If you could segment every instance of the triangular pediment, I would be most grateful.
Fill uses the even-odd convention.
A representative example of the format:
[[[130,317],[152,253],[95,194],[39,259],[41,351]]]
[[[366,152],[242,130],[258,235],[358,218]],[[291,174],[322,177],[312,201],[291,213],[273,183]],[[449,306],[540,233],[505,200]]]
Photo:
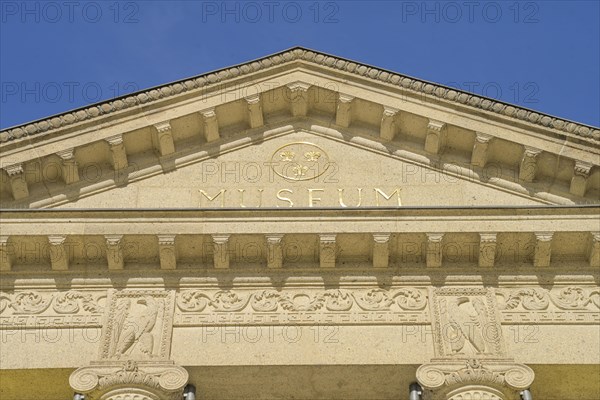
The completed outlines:
[[[303,49],[294,49],[268,57],[51,118],[0,132],[2,152],[2,208],[75,207],[79,208],[244,207],[293,207],[394,206],[488,206],[598,203],[600,184],[600,133],[596,128],[579,125],[379,69]]]
[[[464,165],[449,163],[429,165],[430,161],[415,153],[409,153],[364,137],[350,137],[332,132],[325,127],[305,122],[283,125],[275,129],[271,136],[256,135],[226,150],[200,151],[174,161],[177,166],[166,172],[151,164],[137,172],[138,177],[116,186],[103,188],[57,202],[54,207],[95,208],[275,208],[300,207],[353,208],[357,207],[438,206],[443,207],[501,205],[537,205],[547,203],[525,192],[493,184]],[[310,127],[321,132],[310,131]]]

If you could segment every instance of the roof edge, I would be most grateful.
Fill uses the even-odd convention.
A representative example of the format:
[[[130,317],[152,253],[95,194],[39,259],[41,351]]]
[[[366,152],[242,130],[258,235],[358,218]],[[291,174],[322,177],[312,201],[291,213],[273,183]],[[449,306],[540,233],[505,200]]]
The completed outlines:
[[[128,108],[177,95],[184,92],[200,88],[277,65],[300,60],[351,73],[377,81],[394,85],[409,91],[485,110],[550,129],[554,129],[579,136],[584,139],[600,142],[600,128],[547,114],[451,87],[442,85],[326,53],[299,46],[295,46],[285,50],[242,63],[207,72],[191,77],[152,87],[110,99],[0,130],[0,144],[25,137],[39,134]]]

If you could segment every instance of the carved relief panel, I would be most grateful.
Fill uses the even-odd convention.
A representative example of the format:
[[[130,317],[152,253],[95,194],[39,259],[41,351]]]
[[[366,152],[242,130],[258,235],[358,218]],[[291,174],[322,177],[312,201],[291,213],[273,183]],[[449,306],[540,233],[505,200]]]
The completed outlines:
[[[70,377],[70,385],[77,393],[85,393],[86,399],[93,400],[173,400],[182,398],[182,391],[189,377],[187,371],[170,360],[170,353],[175,297],[174,291],[160,290],[109,290],[107,299],[105,323],[103,327],[99,359],[88,366],[77,369]]]
[[[117,360],[128,359],[161,361],[169,359],[175,297],[173,291],[153,290],[131,290],[121,291],[111,290],[108,296],[108,311],[106,323],[103,330],[102,345],[100,356],[100,360]]]
[[[498,358],[506,356],[494,292],[490,289],[484,288],[435,288],[431,290],[431,308],[432,314],[436,357],[456,359],[489,358]]]

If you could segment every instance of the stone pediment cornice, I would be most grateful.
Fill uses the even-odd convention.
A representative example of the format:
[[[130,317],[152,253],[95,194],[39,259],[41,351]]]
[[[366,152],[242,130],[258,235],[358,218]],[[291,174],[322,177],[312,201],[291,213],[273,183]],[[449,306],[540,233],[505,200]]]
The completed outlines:
[[[60,131],[81,125],[92,121],[96,123],[106,116],[131,109],[145,110],[149,107],[166,99],[175,99],[188,93],[201,92],[255,73],[265,71],[278,66],[293,64],[315,67],[333,72],[340,72],[353,75],[358,78],[394,87],[404,93],[432,101],[439,101],[452,105],[470,109],[474,112],[484,111],[505,118],[506,123],[522,123],[545,130],[547,134],[579,139],[590,144],[597,144],[600,140],[600,130],[595,127],[570,121],[480,96],[471,93],[421,80],[393,72],[307,49],[296,47],[288,50],[245,63],[211,72],[187,79],[149,89],[121,97],[111,101],[99,103],[47,118],[20,125],[0,131],[0,143],[11,142],[34,136],[50,134],[60,134]]]

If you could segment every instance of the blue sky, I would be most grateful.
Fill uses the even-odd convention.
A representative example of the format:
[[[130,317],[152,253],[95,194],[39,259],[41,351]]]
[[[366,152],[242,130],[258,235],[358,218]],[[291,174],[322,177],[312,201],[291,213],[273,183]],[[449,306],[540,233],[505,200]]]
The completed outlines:
[[[600,1],[245,1],[241,2],[191,1],[1,1],[0,5],[0,68],[1,96],[0,127],[5,128],[124,94],[246,61],[299,45],[509,102],[550,114],[596,126],[600,124]]]

